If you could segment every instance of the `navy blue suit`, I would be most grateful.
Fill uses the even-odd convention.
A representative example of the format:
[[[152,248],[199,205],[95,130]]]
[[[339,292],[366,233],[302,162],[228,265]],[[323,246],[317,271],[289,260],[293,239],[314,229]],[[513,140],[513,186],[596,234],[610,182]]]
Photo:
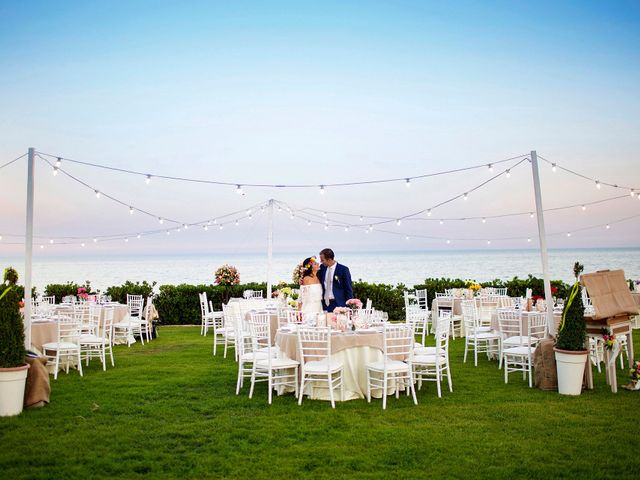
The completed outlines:
[[[351,276],[348,267],[341,264],[337,263],[335,267],[332,287],[334,300],[328,306],[325,302],[325,277],[327,269],[324,265],[321,265],[318,275],[320,281],[323,289],[323,306],[327,311],[331,312],[337,307],[342,307],[346,306],[346,301],[350,299],[354,298],[353,293]]]

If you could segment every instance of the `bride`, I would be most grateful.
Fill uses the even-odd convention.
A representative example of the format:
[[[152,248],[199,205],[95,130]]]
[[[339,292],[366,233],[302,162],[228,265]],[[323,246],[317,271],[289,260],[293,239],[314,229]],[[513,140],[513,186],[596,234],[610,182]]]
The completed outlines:
[[[301,309],[304,317],[310,316],[313,314],[323,312],[322,301],[323,292],[321,283],[317,276],[320,266],[315,257],[309,257],[304,260],[302,264],[300,281],[301,285],[300,290],[300,297],[299,297]]]

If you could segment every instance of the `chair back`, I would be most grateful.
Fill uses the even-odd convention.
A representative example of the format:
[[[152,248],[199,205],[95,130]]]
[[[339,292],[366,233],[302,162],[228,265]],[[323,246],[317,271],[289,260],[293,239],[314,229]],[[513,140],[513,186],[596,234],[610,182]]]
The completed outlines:
[[[47,304],[54,305],[55,303],[55,296],[42,296],[40,300],[41,303],[45,303]]]
[[[462,306],[463,320],[467,334],[473,334],[479,322],[478,312],[477,310],[475,301],[473,299],[469,300],[462,300]]]
[[[199,297],[200,306],[201,314],[201,320],[204,321],[208,314],[208,304],[207,299],[206,292],[198,293]]]
[[[102,308],[101,316],[102,320],[101,325],[102,337],[108,345],[112,344],[113,332],[114,314],[115,310],[113,306],[112,306]]]
[[[516,337],[522,337],[522,330],[521,311],[510,309],[498,309],[497,313],[500,331],[502,334],[503,338]]]
[[[331,330],[327,327],[313,327],[299,326],[297,330],[298,342],[298,350],[301,363],[306,363],[310,361],[321,361],[329,358],[331,354]]]
[[[72,317],[62,316],[57,317],[57,326],[58,342],[68,342],[78,344],[82,333],[82,325],[79,321]]]
[[[262,348],[267,347],[270,353],[271,345],[270,320],[270,313],[262,309],[262,311],[253,311],[249,312],[249,331],[252,351],[257,351]],[[240,339],[237,343],[243,343]]]
[[[413,327],[409,324],[397,324],[385,323],[383,330],[383,352],[385,362],[389,360],[395,360],[406,361],[410,359],[415,341]]]
[[[237,309],[233,307],[226,304],[222,304],[224,324],[225,330],[226,328],[228,334],[236,331],[237,324],[242,321],[242,317]]]
[[[142,313],[143,305],[143,295],[133,295],[127,294],[127,303],[129,316],[132,317],[140,318]]]
[[[427,289],[416,289],[415,293],[418,301],[418,305],[423,309],[427,310],[428,308],[428,298],[427,293],[428,295]]]
[[[290,324],[302,324],[304,319],[303,318],[303,314],[300,310],[292,309],[288,309],[287,311],[286,309],[287,319],[287,323]]]
[[[441,355],[448,354],[449,334],[451,327],[451,315],[444,317],[442,317],[439,319],[435,334],[436,350],[436,355]]]
[[[547,329],[548,325],[547,324],[546,316],[544,312],[529,312],[527,321],[528,325],[528,329],[529,345],[535,344],[546,337]]]

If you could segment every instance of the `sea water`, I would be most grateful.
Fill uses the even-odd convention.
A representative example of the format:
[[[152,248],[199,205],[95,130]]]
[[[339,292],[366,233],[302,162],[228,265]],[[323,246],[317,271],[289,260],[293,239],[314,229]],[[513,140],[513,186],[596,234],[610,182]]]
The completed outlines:
[[[232,264],[238,269],[242,283],[266,281],[268,263],[266,254],[246,253],[223,253],[207,255],[98,256],[86,257],[35,257],[33,263],[33,283],[40,293],[48,283],[83,282],[89,280],[93,288],[103,290],[112,285],[120,285],[127,280],[155,282],[159,284],[213,284],[215,269],[223,264]],[[352,251],[336,252],[336,260],[350,268],[353,279],[376,283],[413,285],[421,283],[428,277],[462,278],[483,281],[497,279],[526,278],[528,274],[542,277],[542,264],[539,250],[461,250],[456,251],[356,252]],[[621,249],[561,249],[549,251],[549,263],[551,278],[571,282],[573,278],[573,266],[576,261],[583,263],[587,272],[605,269],[623,269],[627,278],[640,279],[640,248]],[[272,264],[272,283],[282,281],[291,282],[293,268],[306,257],[314,253],[274,253]],[[14,265],[23,280],[24,276],[24,257],[0,257],[0,266]]]

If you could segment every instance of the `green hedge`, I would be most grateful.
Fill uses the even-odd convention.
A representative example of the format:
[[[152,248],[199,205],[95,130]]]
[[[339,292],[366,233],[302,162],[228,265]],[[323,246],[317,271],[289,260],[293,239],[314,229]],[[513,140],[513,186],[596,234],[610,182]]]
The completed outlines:
[[[212,301],[214,310],[220,311],[222,303],[233,297],[242,297],[245,290],[261,290],[266,297],[266,283],[248,283],[228,287],[213,285],[192,285],[188,284],[172,285],[161,285],[154,301],[162,323],[171,325],[190,324],[199,324],[201,320],[198,293],[206,292],[208,299]],[[408,288],[404,285],[373,284],[361,281],[353,282],[354,295],[364,302],[370,298],[375,308],[389,313],[389,318],[393,320],[404,320],[404,292]],[[544,295],[543,280],[530,275],[524,279],[516,277],[510,280],[496,280],[480,283],[484,287],[506,287],[510,296],[524,296],[527,288],[531,288],[534,295]],[[105,291],[115,301],[126,303],[126,294],[150,295],[156,283],[126,281],[123,285],[110,287]],[[424,282],[409,289],[427,289],[430,307],[436,292],[441,292],[451,288],[463,288],[467,286],[467,281],[459,279],[441,278],[427,278]],[[48,285],[45,290],[45,295],[55,295],[58,303],[64,295],[76,295],[78,287],[84,286],[89,291],[89,282],[82,286],[68,281],[67,284]],[[558,289],[556,294],[557,298],[566,298],[570,286],[559,280],[555,280],[550,283]]]
[[[153,294],[153,289],[157,282],[153,281],[150,285],[147,281],[137,282],[126,281],[122,286],[112,286],[106,289],[105,294],[111,297],[112,300],[123,304],[127,304],[127,295],[142,295],[144,300],[145,299]]]
[[[86,288],[87,293],[91,293],[90,281],[86,281],[84,285],[78,284],[74,282],[68,282],[64,284],[50,284],[45,287],[44,296],[55,296],[56,303],[60,303],[63,297],[71,295],[76,296],[77,294],[78,288]]]

